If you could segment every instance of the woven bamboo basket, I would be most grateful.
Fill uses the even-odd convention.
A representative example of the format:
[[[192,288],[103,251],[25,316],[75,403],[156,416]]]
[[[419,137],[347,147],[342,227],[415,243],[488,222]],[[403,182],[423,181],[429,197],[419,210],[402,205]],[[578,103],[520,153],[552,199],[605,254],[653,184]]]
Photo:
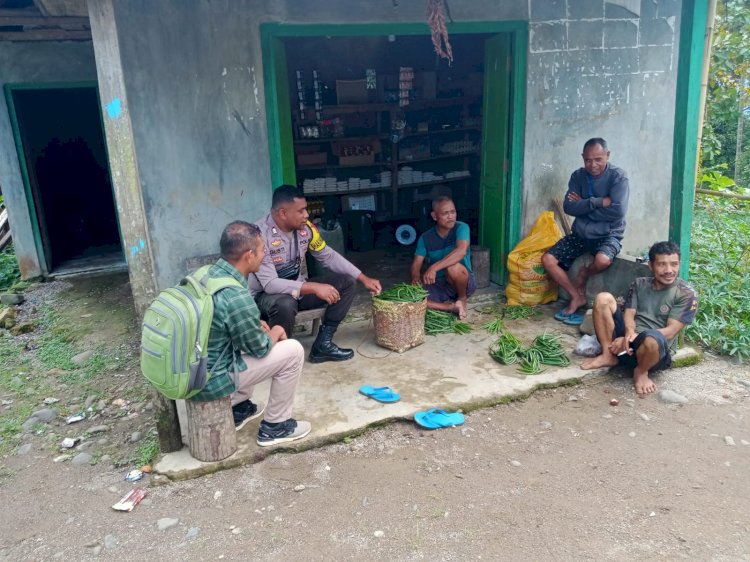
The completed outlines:
[[[416,303],[388,301],[382,300],[375,297],[372,301],[373,319],[377,344],[386,348],[401,353],[425,342],[425,328],[426,300]]]

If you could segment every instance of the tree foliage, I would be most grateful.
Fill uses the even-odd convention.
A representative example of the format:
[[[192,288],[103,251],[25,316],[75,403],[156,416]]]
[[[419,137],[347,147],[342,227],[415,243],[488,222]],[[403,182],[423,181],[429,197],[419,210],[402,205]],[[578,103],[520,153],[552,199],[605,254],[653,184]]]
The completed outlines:
[[[709,74],[706,117],[704,124],[701,163],[703,167],[714,167],[720,164],[728,164],[728,173],[739,185],[750,186],[750,155],[742,159],[745,161],[738,170],[735,165],[736,144],[740,117],[744,119],[744,128],[748,130],[746,136],[750,137],[750,59],[750,3],[745,0],[718,0]]]

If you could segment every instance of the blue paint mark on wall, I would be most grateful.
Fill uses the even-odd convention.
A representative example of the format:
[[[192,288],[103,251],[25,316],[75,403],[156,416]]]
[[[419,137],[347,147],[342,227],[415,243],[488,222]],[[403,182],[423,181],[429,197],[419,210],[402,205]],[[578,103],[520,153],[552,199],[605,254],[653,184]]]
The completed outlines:
[[[139,244],[134,245],[131,247],[130,256],[131,258],[135,257],[137,253],[145,249],[145,243],[143,239],[140,239],[138,243]]]
[[[120,117],[122,111],[121,102],[120,98],[115,98],[108,104],[106,104],[105,108],[110,119],[116,119]]]

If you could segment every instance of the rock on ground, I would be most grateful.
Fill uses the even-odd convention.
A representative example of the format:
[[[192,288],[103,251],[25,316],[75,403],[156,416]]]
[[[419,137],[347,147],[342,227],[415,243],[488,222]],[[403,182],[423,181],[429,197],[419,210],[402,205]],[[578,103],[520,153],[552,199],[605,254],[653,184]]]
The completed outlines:
[[[179,519],[175,518],[162,518],[157,521],[157,527],[160,531],[164,531],[176,526],[179,522]]]
[[[71,358],[71,362],[76,365],[82,365],[86,361],[91,358],[94,354],[94,350],[87,350],[76,355]]]
[[[39,421],[47,423],[53,420],[57,417],[57,411],[52,409],[43,409],[32,413],[32,417],[37,418]]]
[[[104,537],[104,548],[107,549],[111,549],[115,548],[118,544],[118,539],[113,535],[109,534]]]
[[[683,404],[687,404],[688,402],[687,398],[673,391],[669,390],[660,390],[657,394],[658,398],[662,401],[666,403]]]
[[[90,464],[92,459],[92,455],[88,453],[82,452],[75,456],[72,460],[72,464],[77,465],[85,465]]]

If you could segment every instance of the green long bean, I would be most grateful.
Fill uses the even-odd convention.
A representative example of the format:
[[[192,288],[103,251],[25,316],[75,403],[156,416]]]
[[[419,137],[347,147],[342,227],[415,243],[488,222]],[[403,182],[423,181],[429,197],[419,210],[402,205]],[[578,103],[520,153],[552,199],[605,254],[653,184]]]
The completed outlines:
[[[487,330],[488,333],[493,334],[498,334],[503,331],[505,327],[502,319],[498,318],[488,322],[482,325],[483,329]]]
[[[434,335],[446,333],[451,333],[464,334],[468,333],[472,330],[471,325],[465,322],[459,322],[452,313],[428,309],[426,313],[425,324],[425,333],[428,335]]]
[[[419,285],[414,285],[406,283],[399,283],[380,293],[376,298],[386,301],[409,302],[421,302],[425,300],[428,294],[426,290]]]
[[[543,333],[535,338],[531,346],[523,348],[519,340],[509,332],[504,332],[490,347],[490,355],[497,361],[506,365],[518,363],[518,372],[529,375],[538,374],[544,371],[542,365],[558,366],[563,367],[569,365],[570,361],[561,344],[558,336]]]

